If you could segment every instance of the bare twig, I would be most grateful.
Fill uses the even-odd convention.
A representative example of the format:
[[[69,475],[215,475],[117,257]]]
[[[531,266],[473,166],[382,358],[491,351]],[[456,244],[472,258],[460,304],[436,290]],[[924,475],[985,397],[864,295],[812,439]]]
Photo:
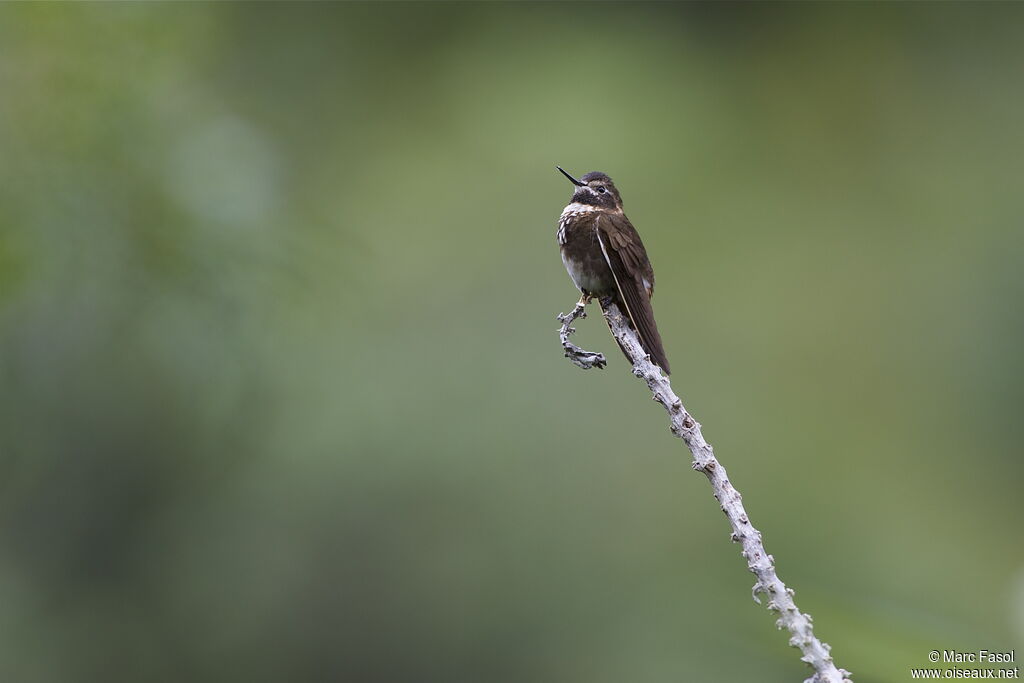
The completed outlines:
[[[606,360],[603,354],[587,351],[572,343],[568,339],[571,334],[575,332],[575,328],[569,326],[578,318],[586,318],[584,299],[581,299],[569,314],[559,314],[558,319],[562,324],[559,333],[565,356],[574,364],[583,369],[600,368],[606,367]]]
[[[655,400],[662,404],[669,414],[671,432],[685,442],[693,456],[693,469],[705,474],[732,528],[731,540],[741,543],[749,569],[758,578],[753,588],[753,599],[760,604],[759,593],[768,597],[767,609],[779,615],[776,625],[791,632],[790,645],[802,651],[801,659],[813,668],[815,673],[803,683],[850,683],[850,672],[836,667],[830,654],[830,647],[814,636],[811,615],[800,612],[793,599],[794,591],[783,583],[776,574],[773,557],[765,552],[760,532],[751,524],[741,501],[741,495],[732,485],[724,467],[718,462],[711,447],[702,436],[701,427],[686,410],[672,389],[669,380],[644,351],[635,332],[614,303],[606,307],[605,316],[613,334],[632,361],[634,375],[645,380]],[[561,338],[567,357],[579,367],[591,367],[578,359],[590,359],[601,355],[586,351],[568,343],[569,323],[579,317],[584,317],[582,301],[570,315],[558,317],[563,323]]]

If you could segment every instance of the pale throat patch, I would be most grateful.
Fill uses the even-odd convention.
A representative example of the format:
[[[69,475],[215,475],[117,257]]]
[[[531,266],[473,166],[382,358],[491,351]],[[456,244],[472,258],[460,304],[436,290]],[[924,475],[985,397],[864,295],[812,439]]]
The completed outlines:
[[[598,207],[577,202],[572,202],[565,207],[561,215],[562,220],[563,219],[575,214],[592,212],[600,210]]]

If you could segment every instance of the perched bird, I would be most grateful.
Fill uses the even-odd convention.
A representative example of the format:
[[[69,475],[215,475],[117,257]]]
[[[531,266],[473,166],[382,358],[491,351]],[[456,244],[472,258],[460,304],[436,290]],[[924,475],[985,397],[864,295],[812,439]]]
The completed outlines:
[[[581,301],[585,303],[591,298],[598,298],[603,311],[611,303],[616,303],[626,314],[638,334],[642,347],[667,375],[670,370],[650,302],[655,282],[653,269],[639,235],[624,213],[621,196],[608,175],[596,171],[588,173],[578,180],[559,167],[555,167],[574,184],[575,189],[569,204],[564,209],[559,220],[557,236],[563,262],[571,278],[582,294]]]

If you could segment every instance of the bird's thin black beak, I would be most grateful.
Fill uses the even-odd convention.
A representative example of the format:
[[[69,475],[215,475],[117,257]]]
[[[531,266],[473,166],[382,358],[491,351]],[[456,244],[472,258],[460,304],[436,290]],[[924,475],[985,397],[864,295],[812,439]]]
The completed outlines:
[[[578,180],[565,171],[560,166],[556,166],[557,169],[571,181],[574,185],[579,186],[585,186],[585,183]]]

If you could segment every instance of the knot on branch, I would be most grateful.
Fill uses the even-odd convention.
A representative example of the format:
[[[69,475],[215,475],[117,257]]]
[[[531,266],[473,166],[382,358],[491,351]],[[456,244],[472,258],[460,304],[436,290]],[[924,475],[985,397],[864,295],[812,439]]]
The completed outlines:
[[[707,461],[697,460],[695,459],[692,464],[692,469],[706,474],[712,472],[715,468],[715,461],[711,460]]]

